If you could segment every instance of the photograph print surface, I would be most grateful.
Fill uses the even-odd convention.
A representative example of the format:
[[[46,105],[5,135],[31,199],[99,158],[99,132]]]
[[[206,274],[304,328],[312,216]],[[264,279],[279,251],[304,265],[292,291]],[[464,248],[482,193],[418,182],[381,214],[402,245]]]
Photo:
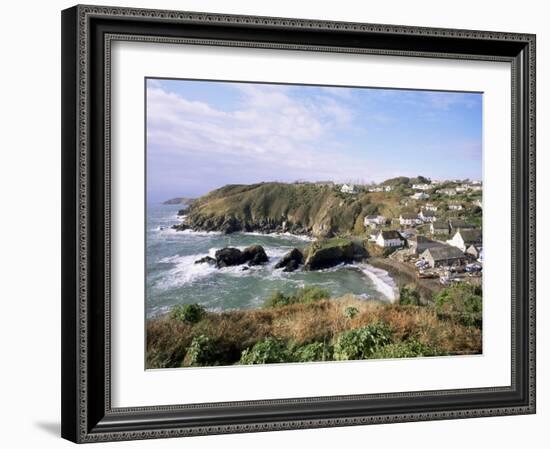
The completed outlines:
[[[482,276],[483,270],[482,93],[396,89],[147,78],[145,82],[146,112],[146,369],[287,363],[341,362],[355,360],[477,355],[482,353]]]

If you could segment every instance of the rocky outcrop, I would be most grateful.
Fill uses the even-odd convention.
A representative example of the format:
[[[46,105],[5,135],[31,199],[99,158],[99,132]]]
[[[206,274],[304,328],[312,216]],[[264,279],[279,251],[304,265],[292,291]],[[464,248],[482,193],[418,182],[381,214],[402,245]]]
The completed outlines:
[[[184,223],[178,223],[180,224],[173,225],[171,228],[177,231],[183,231],[191,228],[190,227],[190,226]]]
[[[217,268],[221,268],[246,264],[250,266],[260,265],[266,263],[269,259],[263,247],[259,245],[254,245],[246,248],[242,251],[237,248],[228,247],[216,251],[214,259],[208,256],[198,260],[194,263],[215,263]]]
[[[304,263],[304,257],[302,253],[299,249],[295,248],[283,256],[279,262],[275,266],[276,270],[277,269],[283,268],[283,271],[287,272],[291,272],[296,270],[301,265]]]
[[[206,256],[202,258],[197,260],[194,262],[195,264],[206,263],[213,265],[216,264],[216,259],[213,258],[209,256]]]
[[[259,245],[254,245],[244,249],[242,253],[243,260],[248,263],[249,266],[260,265],[265,263],[269,260],[267,255],[263,247]]]
[[[215,255],[216,261],[216,266],[219,268],[227,267],[231,266],[240,265],[244,263],[242,252],[238,249],[229,247],[216,251]]]
[[[333,239],[322,242],[317,242],[311,245],[304,266],[305,270],[311,271],[328,268],[344,263],[350,263],[365,259],[368,255],[366,249],[362,246],[350,240],[344,239]]]

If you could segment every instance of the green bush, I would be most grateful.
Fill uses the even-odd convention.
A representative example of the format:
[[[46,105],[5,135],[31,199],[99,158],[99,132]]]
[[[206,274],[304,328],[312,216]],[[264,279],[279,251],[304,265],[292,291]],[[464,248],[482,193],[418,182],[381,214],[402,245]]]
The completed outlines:
[[[184,366],[211,366],[217,364],[218,359],[214,342],[208,337],[204,335],[200,335],[193,338],[188,350],[184,359]]]
[[[271,295],[264,303],[264,307],[269,308],[274,307],[278,307],[290,304],[291,297],[289,296],[284,295],[281,291],[276,291],[271,294]]]
[[[400,288],[399,293],[399,305],[421,305],[420,298],[420,293],[416,287],[417,286],[411,285],[413,286],[404,286]]]
[[[323,361],[332,360],[332,347],[324,342],[315,342],[306,345],[295,348],[293,352],[293,357],[292,357],[295,362],[304,362]]]
[[[436,310],[439,317],[454,319],[467,326],[472,326],[481,327],[482,321],[482,293],[481,288],[465,283],[453,285],[442,290],[437,294],[435,300]]]
[[[373,353],[372,358],[383,358],[387,359],[420,357],[442,355],[442,353],[436,349],[422,343],[416,340],[411,340],[404,342],[392,343],[379,348]]]
[[[392,331],[385,323],[379,322],[369,324],[369,325],[363,328],[349,330],[338,335],[334,348],[334,360],[357,360],[369,358],[381,347],[391,342]]]
[[[205,308],[198,304],[184,304],[174,306],[171,311],[171,317],[179,321],[186,322],[194,324],[198,322],[203,319],[206,314]]]
[[[264,303],[264,307],[268,308],[273,307],[278,307],[292,304],[303,303],[307,303],[330,298],[330,293],[328,290],[315,286],[307,286],[297,290],[293,295],[286,295],[279,291],[275,291]]]
[[[344,315],[349,319],[353,319],[359,312],[359,311],[356,307],[350,306],[349,306],[344,309]]]
[[[308,286],[298,289],[294,296],[294,302],[299,303],[307,303],[330,298],[330,293],[328,290],[315,286]]]
[[[239,364],[256,364],[277,363],[288,362],[292,361],[288,349],[284,343],[271,337],[269,337],[246,349],[242,352]]]

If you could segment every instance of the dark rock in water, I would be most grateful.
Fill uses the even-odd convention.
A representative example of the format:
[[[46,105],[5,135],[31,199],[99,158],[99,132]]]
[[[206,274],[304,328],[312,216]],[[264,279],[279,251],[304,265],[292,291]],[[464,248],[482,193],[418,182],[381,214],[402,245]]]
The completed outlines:
[[[174,225],[170,228],[177,230],[175,231],[183,231],[191,228],[187,225],[183,223],[181,223],[179,224]]]
[[[241,270],[244,271],[250,270],[249,269],[249,267],[247,266],[243,266]]]
[[[186,209],[180,209],[179,211],[178,209],[177,216],[182,216],[186,215]]]
[[[268,262],[269,259],[263,247],[259,245],[254,245],[246,248],[242,251],[236,248],[227,247],[217,251],[215,254],[216,267],[221,268],[231,266],[240,265],[248,262],[249,266],[259,265]]]
[[[196,264],[205,263],[212,264],[210,265],[216,264],[216,259],[213,258],[209,256],[206,256],[202,258],[197,260],[194,263]]]
[[[220,250],[216,251],[215,255],[216,261],[216,267],[221,268],[231,266],[239,265],[244,263],[243,254],[239,249],[235,248],[228,247]]]
[[[291,263],[295,268],[288,270],[285,269],[284,271],[294,271],[299,265],[303,264],[303,255],[301,251],[295,248],[289,252],[282,257],[282,258],[275,266],[276,269],[283,268],[288,268]]]
[[[261,245],[254,245],[244,249],[242,254],[243,256],[243,261],[248,263],[250,266],[263,264],[269,261],[268,257],[264,249]]]
[[[343,239],[333,239],[324,242],[314,243],[311,247],[307,258],[305,262],[304,269],[309,271],[323,269],[332,267],[342,263],[351,263],[355,261],[359,261],[365,259],[368,255],[367,251],[361,246],[349,240]]]
[[[290,260],[283,270],[283,272],[292,272],[299,268],[299,264],[300,265],[297,261],[293,259],[294,260]]]

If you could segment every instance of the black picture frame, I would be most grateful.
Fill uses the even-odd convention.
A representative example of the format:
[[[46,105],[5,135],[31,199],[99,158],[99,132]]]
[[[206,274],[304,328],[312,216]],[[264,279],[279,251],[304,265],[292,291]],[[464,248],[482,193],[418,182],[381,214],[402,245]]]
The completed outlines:
[[[535,413],[535,35],[526,34],[339,22],[77,5],[62,12],[62,437],[75,442],[90,442],[369,424]],[[110,181],[110,43],[116,39],[176,43],[180,41],[261,48],[291,49],[440,58],[508,61],[512,68],[512,135],[512,323],[511,386],[503,387],[308,398],[132,408],[111,407],[110,372]]]

